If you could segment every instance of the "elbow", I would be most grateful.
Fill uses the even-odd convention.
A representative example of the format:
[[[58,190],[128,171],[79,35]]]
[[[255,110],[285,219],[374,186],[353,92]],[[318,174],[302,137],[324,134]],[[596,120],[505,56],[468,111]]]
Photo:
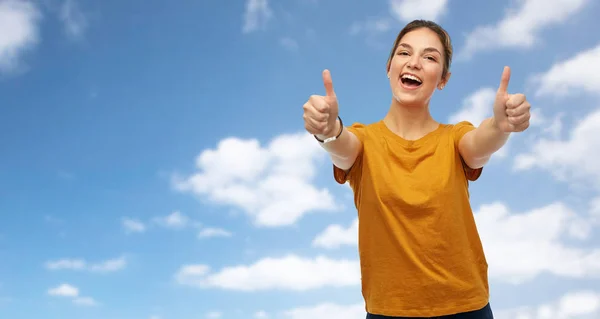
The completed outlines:
[[[463,162],[464,160],[465,165],[472,169],[477,169],[481,168],[486,165],[489,161],[491,157],[491,156],[487,155],[489,156],[477,157],[463,157]]]

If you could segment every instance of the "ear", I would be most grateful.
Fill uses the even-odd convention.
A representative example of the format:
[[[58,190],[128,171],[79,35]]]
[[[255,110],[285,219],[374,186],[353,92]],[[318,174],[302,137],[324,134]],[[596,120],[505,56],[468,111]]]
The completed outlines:
[[[441,79],[440,83],[438,85],[438,89],[441,90],[446,86],[450,78],[451,74],[451,72],[448,72],[445,77]]]

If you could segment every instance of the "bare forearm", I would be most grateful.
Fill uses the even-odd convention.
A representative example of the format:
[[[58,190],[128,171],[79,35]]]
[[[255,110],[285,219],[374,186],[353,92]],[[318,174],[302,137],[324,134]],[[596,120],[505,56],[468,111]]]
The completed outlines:
[[[494,123],[494,118],[489,118],[484,120],[476,130],[475,128],[474,140],[475,148],[477,151],[477,157],[488,157],[490,156],[504,146],[508,139],[511,133],[502,132]]]
[[[321,146],[330,154],[333,164],[340,168],[345,170],[350,168],[353,164],[361,148],[361,144],[358,138],[354,134],[344,127],[340,136],[335,140],[324,144],[320,143]],[[338,120],[336,129],[334,131],[336,135],[340,130],[340,123]],[[316,136],[322,140],[330,136]]]
[[[463,150],[462,154],[465,161],[469,166],[475,168],[482,167],[489,160],[492,155],[505,145],[511,133],[507,133],[500,130],[494,122],[494,118],[488,118],[481,123],[476,129],[466,134],[468,134],[462,143],[466,144],[460,148]]]

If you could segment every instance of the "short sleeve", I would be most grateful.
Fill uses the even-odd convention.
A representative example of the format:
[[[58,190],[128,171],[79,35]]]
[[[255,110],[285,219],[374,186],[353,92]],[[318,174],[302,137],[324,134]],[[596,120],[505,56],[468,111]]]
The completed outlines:
[[[362,167],[363,158],[363,154],[364,148],[362,148],[356,159],[354,163],[350,169],[346,170],[341,169],[334,165],[333,166],[333,170],[334,178],[339,184],[343,184],[348,181],[352,185],[356,183],[360,178]],[[349,132],[354,134],[360,141],[360,142],[364,144],[365,134],[365,130],[366,126],[361,123],[354,123],[350,126],[345,127]]]
[[[454,145],[456,150],[458,153],[458,146],[460,141],[464,136],[467,133],[477,128],[471,123],[467,121],[463,121],[458,123],[454,127],[453,131],[453,135]],[[466,178],[471,181],[476,181],[481,175],[483,168],[474,169],[470,167],[466,164],[461,155],[461,160],[463,168],[464,169]]]

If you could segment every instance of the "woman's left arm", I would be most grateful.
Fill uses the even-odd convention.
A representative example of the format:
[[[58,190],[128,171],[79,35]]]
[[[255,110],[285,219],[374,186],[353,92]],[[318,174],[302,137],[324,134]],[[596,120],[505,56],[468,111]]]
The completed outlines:
[[[485,120],[476,128],[466,133],[460,141],[458,146],[460,154],[467,165],[474,169],[482,167],[486,164],[494,153],[504,146],[512,132],[521,132],[527,129],[530,123],[530,110],[531,106],[524,94],[508,94],[507,90],[510,77],[510,68],[505,66],[494,104],[494,116]]]

